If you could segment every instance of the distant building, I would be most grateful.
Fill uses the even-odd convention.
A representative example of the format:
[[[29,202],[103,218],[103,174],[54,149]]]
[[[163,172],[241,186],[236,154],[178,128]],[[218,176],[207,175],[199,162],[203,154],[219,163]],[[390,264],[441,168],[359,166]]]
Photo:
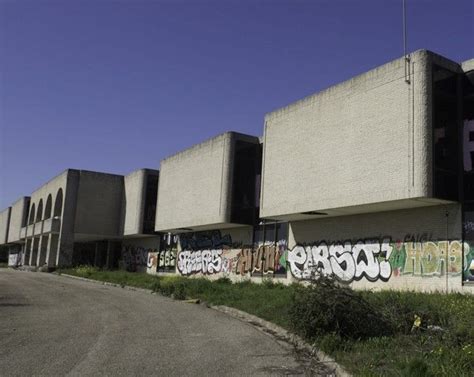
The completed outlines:
[[[10,245],[10,264],[18,265],[59,267],[83,264],[91,264],[101,267],[118,267],[119,260],[123,260],[127,268],[136,269],[137,265],[146,268],[147,249],[159,249],[159,236],[155,235],[153,230],[158,180],[158,171],[146,169],[140,170],[125,177],[117,175],[80,170],[68,169],[42,186],[28,197],[19,200],[0,214],[0,224],[5,224],[0,229],[0,242]],[[122,241],[128,246],[122,251]]]

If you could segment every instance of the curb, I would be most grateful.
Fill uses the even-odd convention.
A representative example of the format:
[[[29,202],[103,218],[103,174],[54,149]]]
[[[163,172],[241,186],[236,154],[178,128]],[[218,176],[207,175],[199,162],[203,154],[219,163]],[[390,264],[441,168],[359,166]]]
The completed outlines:
[[[318,362],[323,364],[331,371],[332,375],[339,377],[351,377],[353,376],[349,373],[331,357],[307,343],[302,338],[275,324],[243,311],[223,305],[210,305],[202,302],[209,308],[220,312],[234,318],[250,324],[258,329],[292,345],[298,350],[302,350],[318,359]],[[118,287],[124,289],[152,294],[160,294],[148,289],[101,281],[62,273],[53,272],[53,274],[83,281],[90,282],[107,286]],[[199,303],[199,300],[186,300],[191,303]]]
[[[157,293],[149,289],[130,286],[116,283],[106,282],[101,281],[82,277],[66,274],[53,272],[53,274],[70,278],[83,281],[90,282],[102,285],[116,287],[132,291],[137,291],[151,294],[155,294]]]
[[[259,328],[261,330],[287,342],[295,346],[296,349],[305,351],[311,355],[316,356],[319,362],[324,364],[335,376],[342,377],[349,377],[353,376],[350,374],[332,358],[323,352],[314,348],[300,337],[275,324],[262,319],[256,316],[237,309],[225,306],[215,306],[211,305],[210,308],[221,312]]]

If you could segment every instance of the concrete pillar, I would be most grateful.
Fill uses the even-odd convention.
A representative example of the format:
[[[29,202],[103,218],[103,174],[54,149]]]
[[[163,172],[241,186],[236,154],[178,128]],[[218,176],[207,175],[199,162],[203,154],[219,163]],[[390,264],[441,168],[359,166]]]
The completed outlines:
[[[58,249],[56,261],[58,267],[68,267],[72,266],[73,253],[74,243],[72,239],[68,239],[65,237],[61,237],[58,242]]]
[[[99,242],[95,242],[95,246],[94,261],[94,266],[96,267],[100,267],[100,251],[101,253],[100,244]]]
[[[37,261],[37,257],[39,244],[39,237],[33,237],[32,239],[31,246],[31,250],[29,264],[31,266],[36,266]]]
[[[112,266],[111,265],[112,261],[111,248],[110,242],[111,241],[107,240],[106,258],[106,267],[107,269],[111,269]]]
[[[37,265],[40,267],[44,265],[46,261],[47,248],[49,243],[49,236],[47,235],[42,235],[40,238],[38,250]]]
[[[25,242],[23,245],[23,251],[22,264],[25,265],[29,265],[30,256],[31,252],[31,237],[29,240],[28,237],[25,241]]]
[[[47,263],[49,267],[56,267],[57,263],[57,259],[58,243],[59,235],[57,234],[51,234],[48,241],[48,249],[46,263]]]

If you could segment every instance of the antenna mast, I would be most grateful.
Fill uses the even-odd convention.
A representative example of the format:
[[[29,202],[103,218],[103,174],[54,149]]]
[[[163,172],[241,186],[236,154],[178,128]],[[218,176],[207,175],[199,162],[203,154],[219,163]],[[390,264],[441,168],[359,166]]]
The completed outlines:
[[[405,61],[405,82],[409,84],[410,84],[410,58],[408,54],[407,53],[407,38],[406,17],[406,0],[402,0],[403,16],[403,53]]]

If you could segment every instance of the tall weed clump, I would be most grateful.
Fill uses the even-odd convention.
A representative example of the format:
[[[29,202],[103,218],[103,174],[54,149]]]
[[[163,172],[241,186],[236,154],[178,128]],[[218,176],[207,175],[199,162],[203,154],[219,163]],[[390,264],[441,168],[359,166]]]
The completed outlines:
[[[330,277],[322,277],[312,281],[309,286],[296,287],[292,296],[292,301],[289,312],[291,326],[294,332],[311,341],[330,335],[346,339],[365,339],[378,336],[387,336],[393,334],[393,328],[389,320],[373,305],[363,298],[361,294],[347,287],[341,286]]]

